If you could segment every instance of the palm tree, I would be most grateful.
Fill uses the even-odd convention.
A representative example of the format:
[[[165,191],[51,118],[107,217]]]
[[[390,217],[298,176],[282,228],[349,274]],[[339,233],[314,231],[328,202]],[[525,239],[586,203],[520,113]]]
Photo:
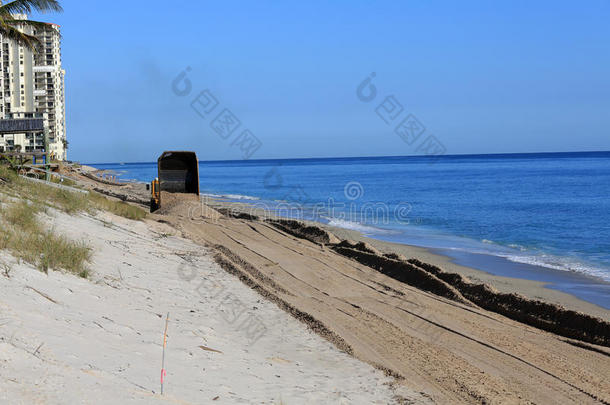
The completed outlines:
[[[29,27],[42,29],[49,28],[47,23],[29,20],[20,19],[16,18],[18,14],[28,14],[34,11],[44,13],[52,11],[59,12],[64,11],[57,0],[17,0],[11,1],[5,4],[0,0],[0,35],[14,41],[23,46],[35,52],[40,44],[40,41],[35,36],[24,33],[20,31],[19,27]]]

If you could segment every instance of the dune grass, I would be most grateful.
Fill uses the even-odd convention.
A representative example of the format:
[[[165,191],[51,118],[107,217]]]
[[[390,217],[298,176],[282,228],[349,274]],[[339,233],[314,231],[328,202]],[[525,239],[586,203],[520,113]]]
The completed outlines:
[[[33,183],[25,179],[19,177],[11,170],[4,166],[0,166],[0,178],[5,180],[4,184],[10,186],[11,194],[15,196],[25,197],[38,204],[45,205],[55,208],[70,214],[81,212],[93,212],[97,209],[107,211],[119,216],[134,220],[140,220],[146,217],[147,211],[139,207],[120,201],[112,200],[107,198],[101,194],[91,191],[85,194],[47,186],[37,183]],[[67,185],[71,185],[71,181],[65,181],[61,184]]]
[[[86,265],[91,257],[91,250],[85,243],[71,240],[48,229],[44,229],[37,216],[43,209],[40,205],[26,200],[19,200],[11,203],[4,201],[0,214],[0,224],[2,231],[0,238],[0,249],[7,249],[17,258],[33,265],[46,273],[50,269],[67,271],[85,278],[89,276],[89,271]]]
[[[98,209],[108,211],[116,215],[135,220],[140,220],[146,217],[148,213],[147,211],[139,207],[120,201],[111,200],[98,193],[90,192],[88,197],[90,202]]]
[[[11,225],[16,226],[23,230],[34,231],[39,228],[39,224],[37,220],[36,215],[41,211],[41,207],[39,205],[32,203],[28,203],[25,201],[19,201],[21,202],[10,204],[7,209],[2,210],[2,214],[5,220]]]
[[[9,169],[6,165],[0,165],[0,184],[3,182],[10,182],[14,181],[17,177],[17,174],[13,171]]]
[[[76,182],[67,178],[61,178],[56,176],[52,176],[50,181],[54,183],[72,187],[76,187],[77,186]]]
[[[62,269],[85,278],[89,276],[87,265],[93,251],[83,242],[73,241],[43,226],[40,221],[39,214],[53,208],[71,214],[82,212],[93,213],[97,210],[103,210],[133,220],[140,220],[148,214],[144,209],[119,201],[111,200],[96,192],[79,193],[35,183],[22,178],[7,167],[0,165],[0,250],[5,249],[9,251],[17,258],[33,265],[46,273],[50,269],[58,270]],[[64,186],[69,184],[63,181]]]

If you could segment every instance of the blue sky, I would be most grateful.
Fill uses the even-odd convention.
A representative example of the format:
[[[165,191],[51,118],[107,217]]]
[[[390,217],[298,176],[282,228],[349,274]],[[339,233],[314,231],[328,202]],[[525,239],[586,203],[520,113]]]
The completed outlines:
[[[65,13],[32,17],[61,24],[63,37],[63,63],[66,70],[67,122],[70,159],[91,162],[154,161],[163,149],[194,149],[202,160],[241,159],[244,153],[233,141],[246,128],[263,144],[251,158],[270,158],[399,155],[417,154],[417,142],[409,145],[393,132],[396,122],[389,126],[376,113],[377,106],[390,94],[405,108],[402,116],[412,114],[444,145],[447,154],[561,151],[610,150],[610,2],[606,0],[579,2],[549,1],[456,2],[424,1],[261,1],[88,2],[62,1]],[[242,124],[225,140],[209,126],[214,117],[226,107]],[[220,103],[210,116],[202,119],[190,106],[193,99],[206,88]],[[356,88],[373,71],[377,98],[367,104],[356,97]],[[172,80],[188,66],[192,90],[188,96],[177,96],[172,90]]]

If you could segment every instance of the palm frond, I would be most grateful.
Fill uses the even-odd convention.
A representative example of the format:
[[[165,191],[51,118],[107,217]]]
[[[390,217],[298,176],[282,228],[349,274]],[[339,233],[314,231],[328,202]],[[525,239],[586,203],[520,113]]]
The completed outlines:
[[[12,19],[8,20],[4,20],[3,22],[0,22],[0,25],[9,25],[14,26],[18,25],[27,26],[34,28],[37,28],[42,30],[51,28],[52,26],[51,24],[44,22],[29,20],[25,20]]]
[[[57,0],[15,0],[0,7],[0,13],[5,19],[12,14],[30,14],[33,10],[42,13],[51,11],[62,12],[63,9]]]
[[[3,23],[12,25],[12,26],[21,24],[22,25],[27,25],[36,28],[40,28],[42,29],[51,27],[49,23],[31,20],[11,19],[4,19]]]
[[[15,25],[18,30],[22,25],[22,27],[27,26],[36,29],[40,31],[52,29],[52,25],[48,23],[30,20],[20,20],[14,19],[2,21],[0,17],[0,26],[9,25],[14,27]],[[59,36],[60,40],[62,37],[61,33],[57,30],[53,31]],[[38,51],[35,49],[29,48],[33,51]]]
[[[38,52],[38,47],[42,45],[39,39],[34,36],[26,34],[22,32],[18,29],[10,25],[6,24],[2,24],[0,27],[0,34],[4,37],[8,39],[12,40],[21,45],[28,48],[34,52]]]

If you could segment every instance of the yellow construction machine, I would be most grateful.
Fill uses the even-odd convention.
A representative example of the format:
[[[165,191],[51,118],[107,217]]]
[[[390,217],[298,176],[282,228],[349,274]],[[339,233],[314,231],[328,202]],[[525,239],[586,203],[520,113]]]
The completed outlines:
[[[199,165],[195,152],[189,151],[164,151],[157,161],[158,171],[158,177],[153,180],[150,187],[151,191],[150,211],[153,212],[160,208],[162,203],[161,198],[162,192],[181,193],[193,193],[199,196]]]

